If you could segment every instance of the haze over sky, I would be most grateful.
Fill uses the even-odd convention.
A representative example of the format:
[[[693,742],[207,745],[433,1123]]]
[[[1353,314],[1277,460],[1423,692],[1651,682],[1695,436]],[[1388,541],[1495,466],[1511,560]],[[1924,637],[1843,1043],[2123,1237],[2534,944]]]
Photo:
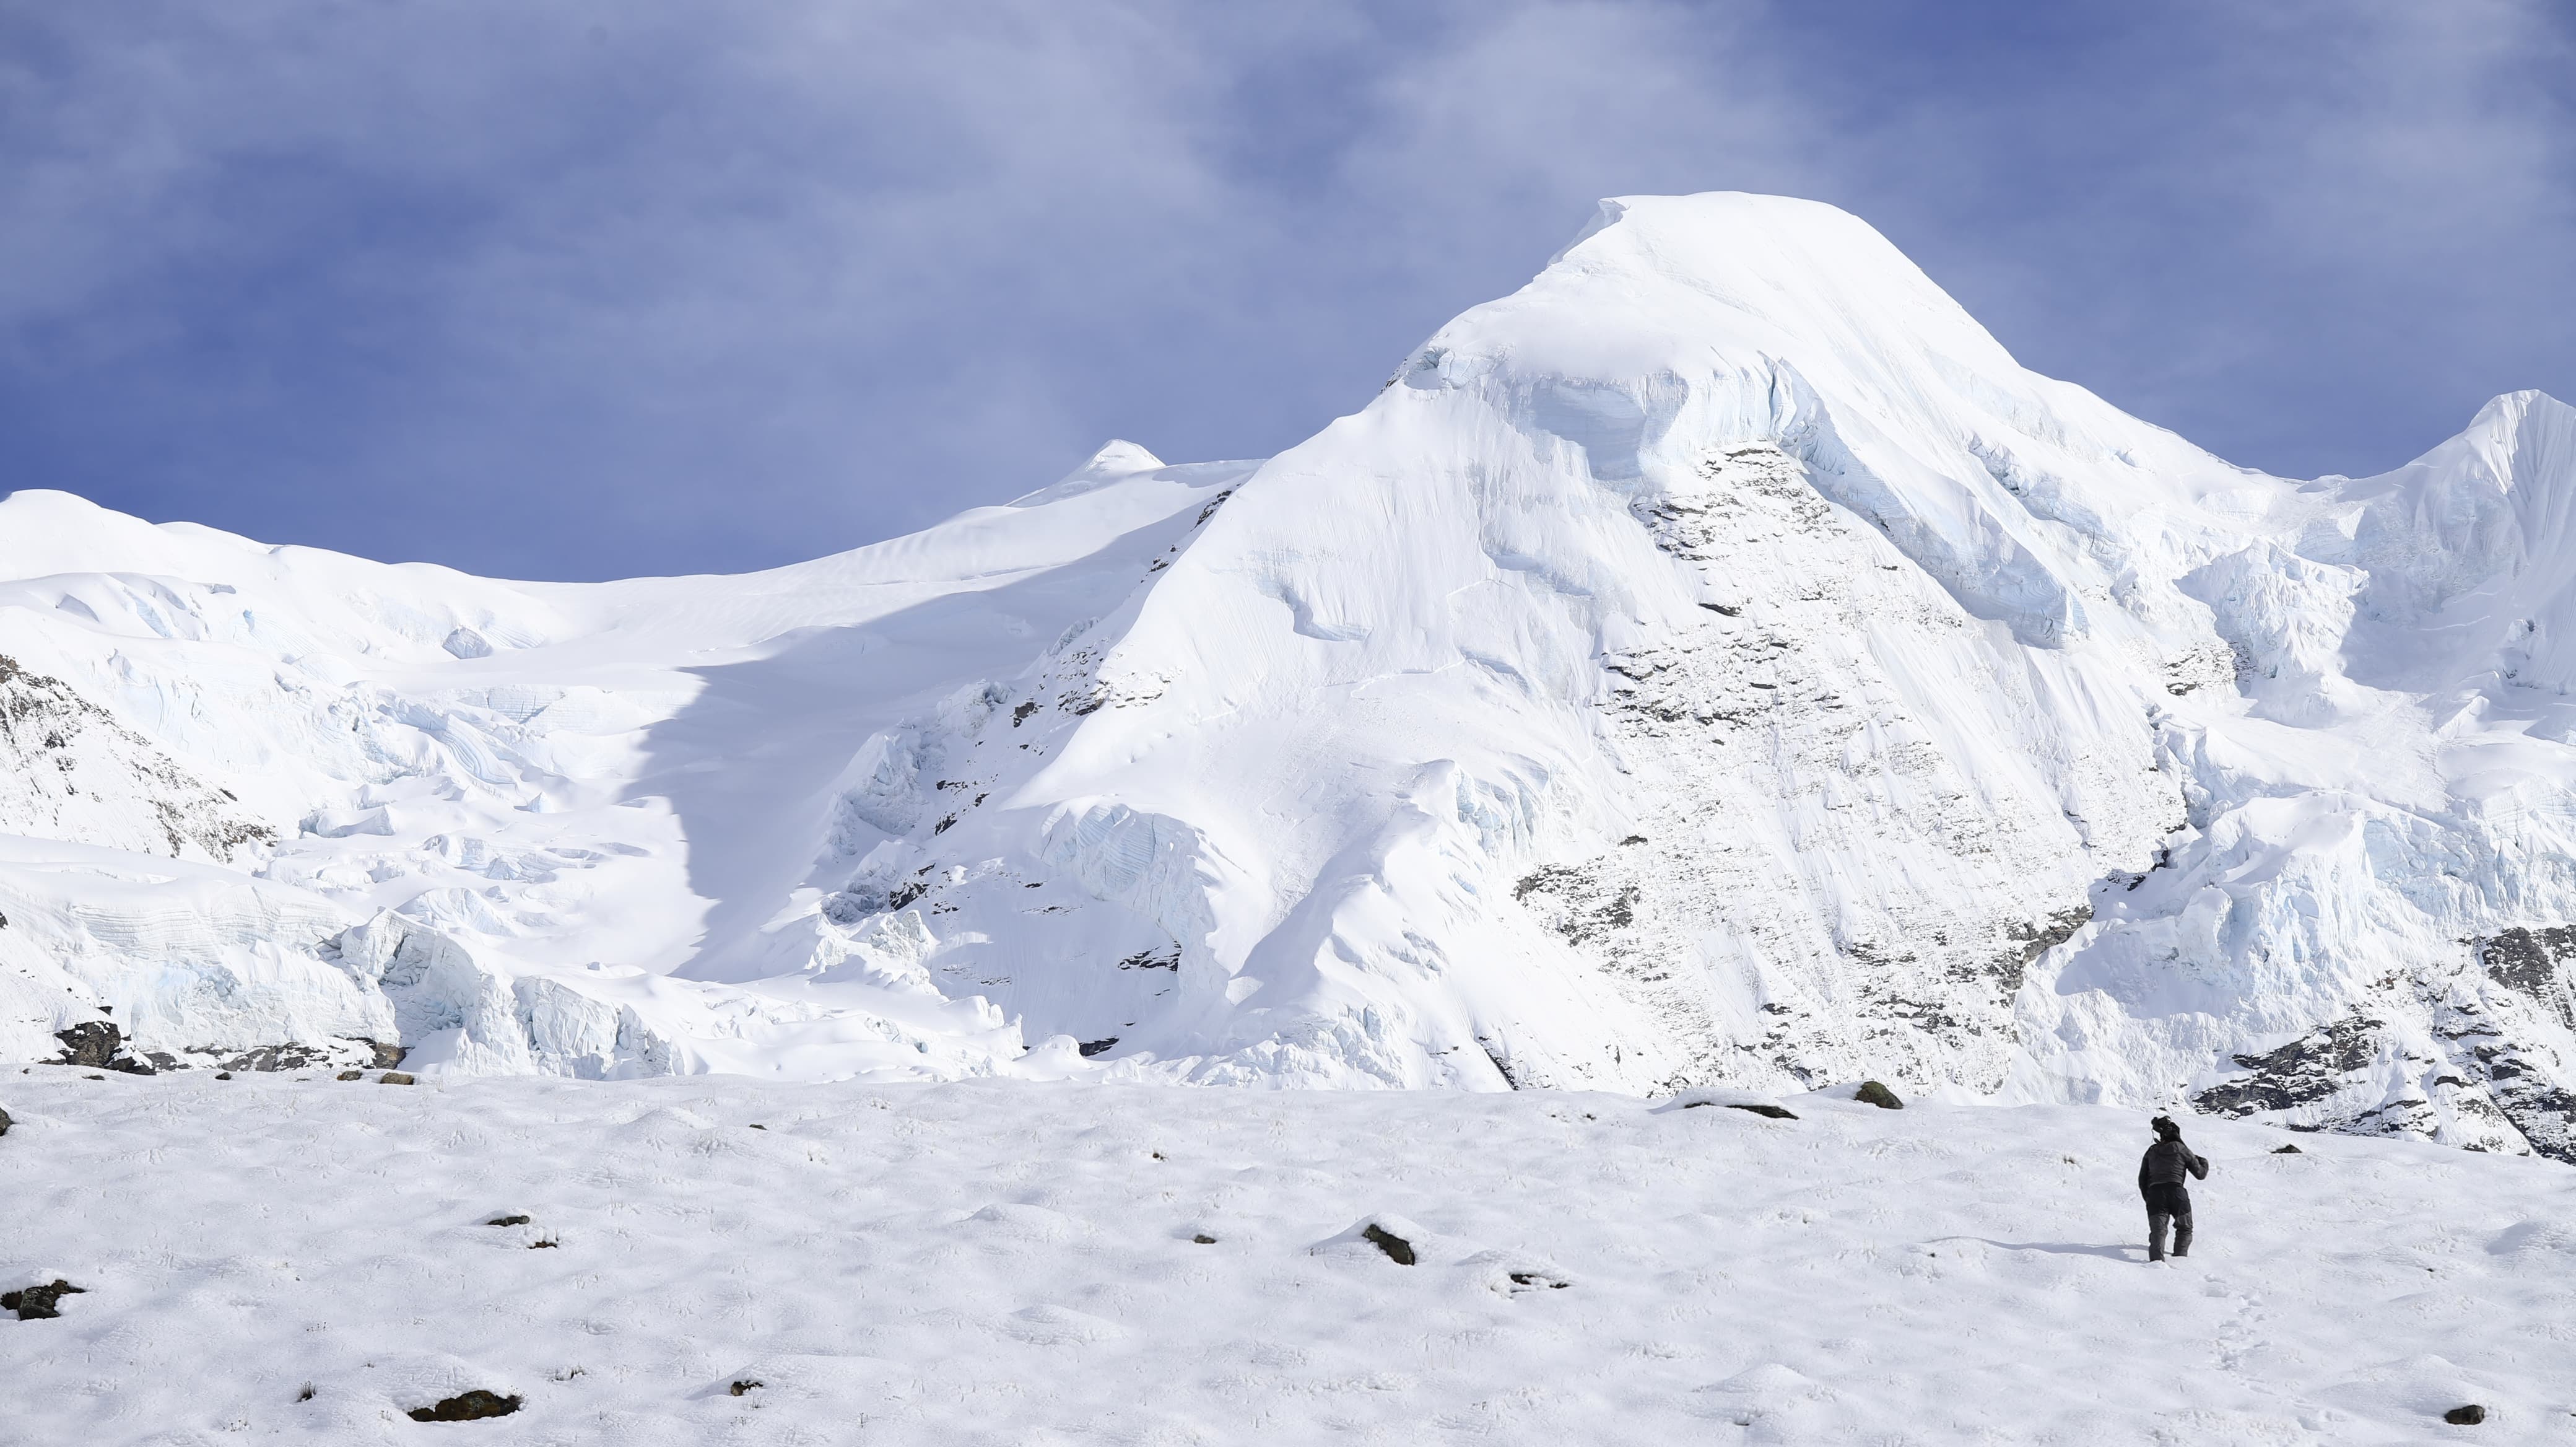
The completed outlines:
[[[508,576],[566,578],[753,568],[859,545],[1045,485],[1117,435],[1178,461],[1268,454],[1365,403],[1395,362],[1451,314],[1524,282],[1608,194],[1732,188],[1792,193],[1843,205],[1885,231],[2024,360],[2245,464],[2293,476],[2384,471],[2457,431],[2491,394],[2530,387],[2576,396],[2576,7],[2557,0],[2259,4],[1575,3],[1523,0],[1203,5],[1177,0],[1003,0],[981,5],[823,0],[247,0],[58,5],[0,0],[0,488],[61,487],[142,516]]]

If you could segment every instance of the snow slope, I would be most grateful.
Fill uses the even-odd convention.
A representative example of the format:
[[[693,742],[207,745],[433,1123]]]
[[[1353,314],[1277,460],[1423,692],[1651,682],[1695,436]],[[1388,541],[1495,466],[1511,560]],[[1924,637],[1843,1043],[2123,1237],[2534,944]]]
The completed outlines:
[[[2553,1163],[2202,1121],[2189,1137],[2215,1168],[2193,1191],[2199,1238],[2189,1259],[2146,1268],[2135,1177],[2143,1120],[2098,1108],[1868,1107],[1837,1091],[1786,1100],[1795,1120],[1598,1093],[1235,1092],[980,1081],[889,1088],[700,1077],[615,1084],[447,1076],[411,1089],[288,1075],[135,1079],[0,1075],[0,1102],[20,1123],[0,1140],[0,1290],[68,1280],[58,1320],[0,1319],[0,1439],[112,1446],[252,1441],[696,1444],[1754,1443],[2410,1444],[2563,1442],[2576,1409],[2567,1172]],[[420,1427],[403,1415],[472,1389],[521,1398],[517,1414],[469,1425]],[[1370,1223],[1410,1243],[1404,1267],[1364,1240]],[[2445,1426],[2444,1411],[2483,1405],[2483,1425]]]
[[[1173,467],[1117,442],[1061,484],[909,538],[766,574],[575,586],[501,583],[139,523],[45,492],[0,500],[0,702],[8,719],[80,720],[0,733],[25,786],[1,796],[0,1055],[45,1059],[84,1026],[168,1064],[358,1062],[398,1049],[417,1070],[626,1076],[716,1070],[816,1079],[1013,1075],[1342,1086],[1795,1087],[1863,1076],[2003,1100],[2149,1104],[2576,1159],[2576,1009],[2568,567],[2576,412],[2536,393],[2498,399],[2459,437],[2387,477],[2293,483],[2237,469],[2066,384],[2030,374],[1878,234],[1831,207],[1720,193],[1615,201],[1528,286],[1443,327],[1364,409],[1267,462]]]
[[[9,822],[27,836],[0,844],[0,979],[12,985],[0,1054],[50,1055],[55,1032],[105,1009],[138,1051],[184,1063],[230,1064],[255,1047],[294,1042],[315,1058],[371,1060],[375,1041],[408,1047],[413,1068],[624,1074],[696,1069],[961,1073],[1008,1063],[1043,1072],[1001,1013],[970,990],[938,991],[923,972],[918,924],[817,938],[816,891],[798,887],[854,828],[832,805],[902,735],[908,719],[979,719],[991,711],[974,671],[1013,672],[1076,616],[1113,604],[1242,467],[1165,468],[1130,448],[1023,504],[967,514],[928,534],[749,579],[678,579],[578,588],[503,584],[138,523],[56,493],[16,493],[0,509],[1,641],[17,687],[38,704],[63,696],[131,722],[132,733],[94,726],[95,752],[124,750],[129,781]],[[147,840],[163,748],[238,797],[225,805],[276,837],[236,847],[233,871],[191,839]],[[39,728],[12,724],[13,772],[42,777],[61,751]],[[788,977],[751,990],[703,982],[762,971]]]

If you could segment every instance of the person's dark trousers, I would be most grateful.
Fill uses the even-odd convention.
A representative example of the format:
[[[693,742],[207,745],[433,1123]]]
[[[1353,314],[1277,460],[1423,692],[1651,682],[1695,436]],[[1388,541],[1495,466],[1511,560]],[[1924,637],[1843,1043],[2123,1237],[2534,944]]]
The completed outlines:
[[[2179,1185],[2159,1184],[2148,1188],[2147,1199],[2150,1226],[2149,1261],[2165,1260],[2165,1244],[2168,1221],[2174,1228],[2173,1256],[2187,1257],[2193,1234],[2191,1206],[2186,1190]]]

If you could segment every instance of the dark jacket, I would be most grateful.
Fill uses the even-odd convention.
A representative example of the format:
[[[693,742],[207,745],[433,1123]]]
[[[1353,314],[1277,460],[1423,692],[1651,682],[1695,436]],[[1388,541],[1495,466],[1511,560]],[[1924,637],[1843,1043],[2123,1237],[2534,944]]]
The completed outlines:
[[[2151,1195],[2151,1187],[2160,1186],[2182,1187],[2188,1178],[2206,1179],[2209,1171],[2208,1161],[2193,1152],[2177,1138],[2160,1140],[2146,1151],[2141,1162],[2138,1181],[2142,1196]]]

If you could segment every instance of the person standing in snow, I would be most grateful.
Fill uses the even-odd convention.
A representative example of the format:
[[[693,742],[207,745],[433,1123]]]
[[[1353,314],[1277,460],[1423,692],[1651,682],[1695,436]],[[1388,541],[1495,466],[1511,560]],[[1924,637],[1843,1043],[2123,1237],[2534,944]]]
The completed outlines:
[[[2145,1151],[2137,1181],[2147,1208],[2150,1226],[2149,1261],[2164,1261],[2167,1221],[2174,1225],[2173,1256],[2186,1257],[2193,1235],[2191,1205],[2186,1186],[2187,1179],[2206,1179],[2210,1164],[2182,1143],[2180,1126],[2169,1117],[2159,1116],[2151,1123],[2158,1140]]]

